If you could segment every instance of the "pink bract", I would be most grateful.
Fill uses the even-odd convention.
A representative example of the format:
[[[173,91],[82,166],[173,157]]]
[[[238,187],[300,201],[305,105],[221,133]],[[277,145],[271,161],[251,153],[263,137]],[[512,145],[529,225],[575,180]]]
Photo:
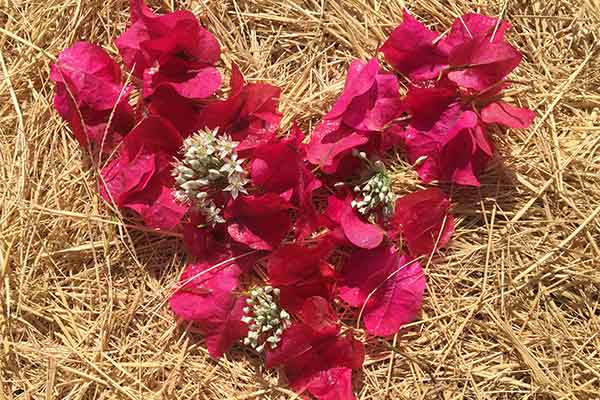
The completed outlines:
[[[527,108],[518,108],[507,103],[498,101],[498,102],[491,103],[481,110],[481,120],[486,123],[493,123],[503,125],[510,128],[519,129],[524,129],[529,127],[535,118],[535,113]]]
[[[211,264],[215,264],[224,259],[235,258],[235,264],[239,266],[244,272],[251,271],[256,263],[257,259],[261,257],[260,253],[232,240],[223,227],[212,229],[202,226],[205,222],[203,219],[191,212],[190,220],[183,225],[184,244],[189,254],[195,260],[201,260]]]
[[[180,286],[172,295],[169,300],[171,308],[178,317],[187,321],[193,321],[195,325],[201,329],[205,336],[205,340],[211,357],[218,358],[247,333],[247,325],[241,321],[245,299],[236,295],[234,291],[238,287],[241,270],[239,266],[233,262],[226,263],[220,268],[211,270],[211,265],[205,262],[200,262],[195,264],[189,264],[180,278]]]
[[[395,76],[381,71],[376,58],[366,62],[356,59],[349,67],[344,89],[329,113],[324,116],[322,122],[315,128],[307,148],[307,160],[313,164],[319,165],[322,171],[329,174],[337,172],[339,164],[349,155],[352,149],[365,144],[370,141],[387,142],[377,137],[384,135],[388,126],[402,112],[402,102],[399,96],[399,86]]]
[[[366,329],[370,334],[380,336],[389,336],[399,331],[402,326],[414,320],[421,307],[425,285],[424,273],[419,263],[404,255],[400,255],[396,249],[388,245],[384,245],[374,250],[357,250],[344,265],[342,271],[342,278],[339,288],[340,297],[351,306],[364,308],[363,321]]]
[[[173,126],[167,121],[155,116],[151,116],[145,119],[136,126],[124,140],[117,156],[102,169],[100,183],[100,192],[104,199],[122,208],[127,208],[137,212],[144,220],[145,224],[150,227],[162,229],[172,229],[176,226],[187,211],[187,206],[177,203],[171,194],[173,185],[173,179],[171,175],[172,162],[182,143],[182,137]]]
[[[361,368],[364,360],[364,346],[349,333],[345,336],[339,335],[339,328],[331,328],[335,316],[324,312],[323,317],[327,322],[320,322],[313,318],[308,319],[309,323],[305,322],[297,322],[284,331],[281,342],[278,347],[267,353],[266,364],[268,368],[282,367],[291,386],[295,391],[300,393],[306,391],[318,398],[327,400],[334,399],[350,400],[355,398],[352,392],[350,375],[352,370]],[[308,302],[315,302],[315,298],[310,298]],[[328,328],[322,329],[325,324]]]
[[[405,144],[408,160],[416,165],[417,171],[422,180],[427,183],[436,180],[448,181],[463,185],[479,186],[479,177],[493,153],[493,145],[487,136],[476,114],[471,111],[463,111],[454,90],[441,81],[437,87],[425,88],[411,87],[407,96],[407,105],[413,115],[405,134]]]
[[[369,138],[356,132],[349,127],[343,126],[340,120],[330,120],[324,119],[315,129],[311,135],[307,153],[307,160],[311,163],[319,166],[324,173],[332,174],[337,172],[339,165],[343,158],[348,156],[351,150],[367,143]]]
[[[504,41],[505,32],[513,26],[507,22],[494,17],[490,17],[475,13],[468,13],[458,18],[454,21],[450,31],[440,42],[440,46],[444,51],[448,52],[457,46],[466,42],[474,38],[486,37],[491,43],[498,43]]]
[[[335,281],[335,269],[325,260],[333,248],[329,242],[321,242],[316,246],[312,247],[296,244],[284,245],[271,254],[268,259],[267,267],[270,285],[280,289],[280,302],[285,309],[291,312],[296,312],[303,306],[307,298],[314,296],[318,296],[328,299],[332,298]]]
[[[358,247],[366,249],[372,249],[377,247],[383,240],[384,236],[384,232],[379,226],[365,222],[361,218],[355,209],[351,206],[352,196],[348,195],[343,199],[333,196],[328,196],[328,204],[326,214],[332,222],[340,227],[344,235],[350,243]]]
[[[308,172],[303,160],[304,153],[301,143],[304,136],[300,130],[296,128],[292,130],[290,137],[279,140],[275,140],[256,148],[252,154],[252,163],[250,167],[252,182],[265,191],[279,194],[287,200],[291,202],[293,196],[296,200],[300,194],[298,190],[299,183],[306,172]]]
[[[440,73],[448,66],[447,52],[439,48],[433,41],[440,35],[438,33],[429,29],[404,10],[404,14],[403,22],[391,33],[389,37],[380,49],[384,55],[387,62],[400,72],[413,81],[421,81],[437,78]]]
[[[297,314],[298,318],[305,324],[311,327],[314,332],[320,335],[332,335],[338,333],[338,323],[336,314],[332,308],[328,299],[318,296],[307,297]]]
[[[312,200],[313,192],[323,185],[307,167],[304,161],[305,153],[305,146],[301,143],[304,137],[303,132],[294,124],[288,138],[266,144],[256,148],[253,152],[250,170],[253,183],[266,192],[277,193],[297,207],[294,227],[297,239],[301,240],[314,231],[317,225],[317,212]]]
[[[194,15],[188,11],[178,11],[163,15],[155,15],[148,9],[143,0],[130,0],[130,6],[132,13],[131,26],[114,41],[127,67],[138,77],[144,80],[144,96],[149,97],[159,88],[165,86],[174,90],[178,95],[188,99],[203,99],[212,95],[220,85],[221,78],[214,65],[219,59],[220,47],[213,35],[201,26]]]
[[[231,83],[232,89],[228,99],[213,102],[208,104],[199,117],[203,126],[209,129],[219,128],[219,134],[228,134],[236,141],[240,143],[235,150],[244,157],[252,150],[257,147],[271,142],[274,138],[282,116],[277,110],[281,89],[272,85],[261,83],[246,84],[238,67],[234,65],[232,71]]]
[[[224,214],[227,221],[227,230],[232,239],[253,249],[262,250],[272,250],[279,246],[291,228],[292,223],[289,211],[292,207],[290,203],[280,196],[273,193],[267,193],[263,195],[250,195],[240,196],[229,204],[225,210]]]
[[[182,136],[186,137],[202,128],[201,114],[202,106],[195,101],[180,96],[173,88],[166,86],[161,86],[155,90],[154,94],[149,100],[147,104],[149,113],[160,116],[173,124],[178,129]]]
[[[54,99],[54,106],[63,119],[69,123],[75,137],[82,147],[92,143],[108,153],[120,139],[124,135],[134,126],[133,111],[127,102],[131,88],[123,86],[121,79],[121,73],[119,67],[102,48],[87,42],[76,42],[70,47],[62,51],[59,55],[56,63],[51,66],[50,78],[56,83],[56,93]]]
[[[477,91],[483,91],[502,81],[508,74],[518,66],[521,61],[522,54],[507,43],[502,42],[498,43],[490,43],[489,39],[485,37],[472,39],[454,48],[450,54],[449,59],[449,63],[452,68],[457,69],[448,72],[448,78],[453,81],[459,86]]]
[[[414,82],[432,80],[447,74],[448,78],[463,88],[478,91],[482,91],[491,87],[504,79],[521,62],[521,54],[504,40],[504,34],[512,26],[504,21],[477,14],[466,14],[455,21],[449,34],[443,37],[436,32],[430,30],[404,10],[404,21],[391,34],[380,50],[391,65]]]
[[[440,189],[430,188],[405,195],[397,200],[395,206],[395,212],[390,222],[393,231],[392,236],[401,235],[405,239],[409,252],[413,257],[424,256],[428,259],[434,251],[446,245],[454,232],[454,218],[449,212],[450,201]]]
[[[476,114],[470,111],[465,111],[460,116],[453,127],[449,131],[444,141],[440,151],[440,161],[441,179],[448,181],[455,182],[462,185],[479,186],[480,184],[478,177],[484,169],[493,152],[493,145],[479,122]]]

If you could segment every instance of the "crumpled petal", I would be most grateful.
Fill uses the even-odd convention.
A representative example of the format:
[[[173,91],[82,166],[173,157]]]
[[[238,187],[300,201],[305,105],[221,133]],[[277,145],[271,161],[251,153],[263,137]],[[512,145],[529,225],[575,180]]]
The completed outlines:
[[[381,48],[387,61],[398,71],[409,77],[414,82],[418,82],[436,79],[445,75],[461,87],[478,92],[487,90],[500,83],[521,61],[521,54],[504,40],[505,32],[512,26],[504,21],[474,13],[466,14],[456,19],[449,33],[439,40],[437,32],[428,29],[405,10],[403,23],[394,30]]]
[[[484,123],[491,123],[500,124],[512,129],[524,129],[529,127],[535,118],[535,114],[532,110],[525,108],[521,108],[513,106],[507,103],[498,101],[489,104],[481,110],[481,118]]]
[[[441,81],[436,86],[424,88],[411,86],[407,94],[405,102],[412,116],[404,135],[405,145],[408,161],[413,164],[422,180],[427,183],[439,179],[443,175],[440,170],[439,155],[448,131],[456,122],[461,113],[461,109],[456,88],[445,81]]]
[[[176,202],[171,194],[174,182],[171,173],[171,165],[182,144],[182,137],[168,121],[156,116],[150,116],[141,122],[127,135],[117,156],[102,169],[100,181],[100,194],[107,201],[113,203],[122,208],[130,209],[140,214],[147,226],[160,229],[173,229],[187,212],[187,206]]]
[[[171,53],[182,58],[190,58],[192,62],[197,62],[205,64],[214,64],[218,61],[220,53],[220,47],[216,39],[201,26],[194,14],[186,10],[180,10],[162,15],[156,15],[146,6],[144,0],[130,0],[131,24],[115,41],[117,47],[127,68],[133,71],[136,76],[142,79],[144,70],[153,66],[154,62],[162,57],[162,61]]]
[[[440,42],[440,47],[444,51],[448,53],[454,48],[474,38],[485,38],[493,43],[503,42],[506,31],[513,26],[507,22],[494,17],[491,17],[475,13],[468,13],[456,19],[453,24],[450,31]]]
[[[203,110],[199,118],[202,122],[202,126],[211,129],[219,128],[219,134],[227,134],[239,143],[235,150],[244,157],[255,148],[270,142],[275,138],[275,133],[283,116],[277,111],[281,89],[272,85],[261,83],[243,84],[243,78],[238,68],[234,67],[232,71],[232,91],[227,99],[209,103]]]
[[[188,321],[192,321],[203,331],[209,354],[214,358],[219,358],[222,354],[230,349],[232,345],[247,334],[247,325],[241,321],[245,299],[236,295],[234,290],[238,287],[241,268],[234,262],[230,262],[217,269],[210,269],[211,265],[204,262],[189,264],[180,278],[180,286],[171,296],[169,300],[171,308],[177,317]]]
[[[280,302],[285,309],[291,312],[296,312],[302,307],[306,299],[316,295],[331,300],[335,281],[335,275],[334,268],[325,260],[331,251],[331,243],[321,242],[317,246],[309,247],[297,244],[283,245],[269,256],[267,264],[269,283],[273,286],[280,289]]]
[[[368,333],[379,336],[389,336],[399,331],[402,326],[414,320],[421,307],[425,285],[424,273],[419,263],[404,255],[400,255],[396,249],[389,245],[385,245],[373,250],[357,250],[342,268],[342,280],[339,286],[340,297],[351,306],[363,308],[363,322]]]
[[[321,187],[322,183],[308,168],[304,161],[305,153],[305,146],[301,143],[304,137],[303,132],[294,124],[289,137],[266,144],[256,148],[252,154],[253,159],[250,168],[251,177],[254,184],[266,192],[278,193],[285,199],[291,202],[296,207],[294,228],[297,240],[302,240],[313,232],[317,225],[318,216],[312,199],[314,191]]]
[[[250,168],[251,177],[254,184],[266,191],[280,194],[289,202],[294,194],[297,196],[299,181],[301,180],[303,172],[306,168],[303,162],[303,154],[301,144],[303,137],[301,131],[293,131],[291,137],[265,144],[255,149],[252,154],[253,159]]]
[[[390,221],[392,228],[391,236],[403,235],[409,251],[414,258],[422,255],[428,258],[436,250],[445,246],[450,239],[454,231],[454,218],[449,212],[450,201],[440,189],[430,188],[408,194],[398,199],[395,206],[395,212]]]
[[[274,193],[267,193],[263,195],[252,195],[240,196],[229,204],[224,212],[227,223],[227,230],[232,239],[253,249],[262,250],[271,250],[279,246],[291,228],[291,218],[288,211],[293,207],[286,200]]]
[[[329,302],[326,298],[318,296],[306,297],[303,306],[298,312],[298,318],[305,324],[311,327],[314,332],[319,335],[334,335],[339,331],[337,317]]]
[[[352,369],[345,367],[335,367],[318,373],[310,382],[307,388],[308,391],[319,400],[352,400],[357,399],[352,391]]]
[[[396,117],[401,106],[401,100],[399,96],[399,87],[397,79],[393,74],[384,73],[380,70],[378,60],[374,58],[366,63],[361,60],[354,60],[349,67],[344,90],[330,111],[324,118],[330,120],[341,118],[344,124],[358,131],[381,131],[390,121]]]
[[[377,247],[383,241],[384,233],[381,228],[373,224],[363,222],[355,209],[351,207],[352,196],[348,195],[345,199],[342,200],[335,196],[328,197],[327,215],[332,221],[340,226],[345,236],[349,242],[358,247],[366,249],[372,249]]]
[[[460,86],[477,91],[483,91],[502,81],[508,74],[518,66],[521,61],[522,57],[521,53],[509,44],[504,42],[495,43],[490,41],[485,37],[470,40],[454,48],[450,54],[449,59],[449,63],[451,67],[458,70],[453,70],[448,73],[448,78]]]
[[[183,225],[183,238],[184,244],[192,260],[196,261],[199,260],[212,265],[216,264],[225,259],[235,259],[235,264],[239,266],[244,272],[251,271],[262,254],[243,245],[231,240],[224,228],[210,228],[205,225],[205,219],[203,215],[196,213],[191,213],[190,219]]]
[[[351,383],[349,371],[361,368],[364,361],[364,347],[362,343],[352,337],[351,332],[344,336],[338,335],[340,327],[314,330],[314,326],[320,327],[324,324],[312,320],[313,325],[309,325],[303,322],[296,322],[284,331],[280,344],[274,349],[268,351],[266,357],[267,368],[282,367],[291,386],[297,393],[302,393],[307,391],[319,399],[331,400],[335,399],[346,400],[355,398],[351,390]],[[332,317],[328,312],[323,314],[324,318],[328,320]],[[320,302],[309,298],[309,302]],[[331,324],[327,321],[326,326]]]
[[[180,10],[162,15],[156,15],[148,8],[143,0],[130,0],[130,25],[120,36],[115,39],[115,44],[120,53],[127,68],[134,73],[134,75],[142,79],[144,70],[152,66],[154,60],[143,45],[146,41],[168,35],[179,23],[192,24],[197,22],[196,18],[193,13],[186,10]]]
[[[56,93],[54,99],[55,108],[64,120],[68,122],[76,139],[83,146],[91,143],[103,147],[104,152],[110,152],[119,140],[124,135],[133,127],[134,121],[132,109],[127,102],[131,88],[124,86],[121,81],[121,73],[119,67],[102,48],[87,42],[76,42],[70,47],[62,51],[59,55],[56,63],[51,66],[50,79],[56,83]]]
[[[197,71],[190,77],[184,81],[180,81],[181,78],[177,75],[173,76],[162,73],[159,71],[154,72],[150,69],[146,70],[144,77],[144,96],[149,97],[156,93],[156,90],[164,86],[169,87],[181,97],[189,99],[204,99],[213,95],[220,86],[221,82],[221,76],[217,69],[213,67],[205,67]]]
[[[311,135],[311,139],[307,147],[307,160],[311,163],[319,166],[324,173],[332,174],[336,172],[343,157],[349,155],[352,149],[369,142],[366,136],[354,132],[351,128],[342,126],[340,120],[330,120],[324,119],[315,129]]]
[[[453,182],[463,185],[479,186],[479,177],[493,153],[493,145],[487,136],[475,112],[463,110],[455,88],[446,81],[441,81],[435,86],[426,88],[410,87],[406,100],[407,106],[413,116],[405,132],[404,141],[408,160],[415,165],[416,170],[423,181],[427,183],[438,180]]]
[[[214,65],[219,60],[220,48],[215,37],[200,25],[195,16],[190,11],[178,11],[163,15],[154,15],[141,0],[130,0],[132,15],[131,26],[114,41],[123,58],[125,65],[138,77],[144,79],[144,97],[150,97],[160,88],[165,86],[174,90],[179,96],[189,99],[203,99],[209,97],[219,88],[221,80],[220,75]]]
[[[384,55],[387,62],[395,69],[405,75],[413,81],[423,81],[437,78],[440,73],[448,66],[447,52],[435,45],[434,41],[439,35],[438,33],[429,29],[404,10],[403,22],[391,33],[389,37],[380,49]]]
[[[481,126],[475,113],[468,111],[464,111],[455,124],[448,133],[443,146],[440,152],[440,169],[442,173],[442,179],[464,185],[475,186],[479,186],[479,176],[484,169],[493,152],[493,146],[487,137]]]
[[[182,136],[187,137],[191,134],[199,130],[202,126],[202,122],[200,116],[202,106],[195,101],[181,96],[172,88],[168,86],[161,86],[156,89],[153,96],[148,100],[148,108],[151,114],[158,115],[172,123],[178,129]]]
[[[402,101],[399,95],[399,87],[397,79],[393,74],[385,73],[380,69],[377,59],[375,58],[367,62],[355,59],[349,67],[344,90],[333,106],[330,112],[324,116],[311,135],[311,139],[307,147],[307,160],[313,164],[319,165],[322,171],[328,174],[336,173],[341,162],[349,155],[351,150],[368,142],[382,141],[379,137],[387,135],[387,127],[393,120],[399,116],[403,109]]]
[[[175,228],[179,223],[188,210],[187,206],[176,201],[173,197],[171,187],[164,184],[164,179],[158,183],[149,185],[147,189],[142,193],[139,192],[131,197],[125,207],[138,213],[144,221],[145,225],[153,228],[169,230]]]

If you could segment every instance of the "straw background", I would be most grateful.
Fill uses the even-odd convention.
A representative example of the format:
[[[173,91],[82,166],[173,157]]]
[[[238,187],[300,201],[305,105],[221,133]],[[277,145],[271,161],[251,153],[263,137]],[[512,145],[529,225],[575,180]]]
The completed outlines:
[[[524,61],[511,77],[518,82],[505,94],[514,102],[534,109],[538,116],[530,130],[497,132],[498,155],[484,175],[481,188],[452,189],[458,228],[447,250],[427,266],[428,288],[421,318],[395,338],[369,338],[367,363],[355,379],[359,399],[600,399],[600,44],[600,6],[596,0],[509,1],[425,0],[404,3],[400,0],[243,0],[149,1],[155,10],[190,8],[223,44],[222,65],[226,80],[231,62],[238,63],[248,79],[271,82],[283,88],[284,128],[295,118],[306,131],[327,111],[343,86],[345,70],[354,57],[369,58],[401,19],[404,6],[429,26],[443,32],[459,14],[471,11],[503,16],[514,25],[508,39],[524,53]],[[265,371],[261,360],[240,347],[216,362],[208,357],[201,336],[176,323],[165,302],[186,260],[177,235],[158,234],[144,230],[134,218],[123,219],[98,197],[94,169],[52,107],[53,86],[48,79],[49,66],[59,51],[80,39],[96,42],[118,58],[112,40],[125,28],[128,17],[127,0],[0,0],[0,399],[295,399],[275,371]],[[418,182],[410,167],[394,162],[398,193],[414,190]]]

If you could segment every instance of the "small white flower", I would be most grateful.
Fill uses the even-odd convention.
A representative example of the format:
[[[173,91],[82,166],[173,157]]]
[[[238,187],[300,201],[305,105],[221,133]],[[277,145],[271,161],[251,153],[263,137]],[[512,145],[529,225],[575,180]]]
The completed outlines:
[[[265,344],[269,343],[271,349],[275,348],[280,341],[284,330],[289,324],[290,316],[285,310],[281,309],[278,303],[279,289],[268,286],[264,287],[257,287],[250,291],[250,299],[245,300],[249,307],[243,307],[244,316],[241,321],[247,324],[251,322],[250,329],[244,343],[253,347],[256,351],[261,352],[264,348]]]
[[[206,218],[208,224],[212,226],[225,222],[221,214],[222,210],[211,200],[209,193],[214,193],[218,191],[229,191],[234,199],[241,193],[247,193],[244,186],[248,183],[247,173],[243,167],[244,159],[239,159],[235,150],[238,144],[227,135],[217,136],[217,129],[211,131],[207,130],[199,132],[184,140],[183,158],[175,167],[172,173],[178,188],[174,193],[175,199],[180,202],[186,202],[196,207]]]
[[[388,218],[393,214],[396,198],[391,187],[391,180],[384,169],[383,163],[376,164],[377,172],[363,184],[354,187],[354,191],[362,195],[362,201],[353,201],[351,204],[353,208],[357,209],[359,213],[366,215],[381,205],[385,217]]]

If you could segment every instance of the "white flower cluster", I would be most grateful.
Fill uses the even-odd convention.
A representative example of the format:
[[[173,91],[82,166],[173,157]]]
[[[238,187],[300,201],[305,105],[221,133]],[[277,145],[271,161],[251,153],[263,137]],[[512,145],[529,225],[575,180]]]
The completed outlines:
[[[188,202],[195,206],[206,216],[208,224],[212,226],[225,222],[221,215],[221,210],[211,198],[217,190],[229,191],[234,199],[241,193],[247,193],[244,187],[248,182],[247,173],[243,167],[244,159],[239,159],[234,149],[238,145],[228,135],[217,136],[217,130],[212,131],[201,131],[186,139],[182,150],[183,154],[182,160],[175,166],[173,173],[178,189],[174,194],[177,201]]]
[[[249,325],[249,331],[246,338],[244,338],[244,344],[249,345],[258,352],[262,352],[268,343],[271,349],[276,348],[280,341],[282,333],[289,324],[290,320],[290,315],[284,310],[279,307],[278,303],[279,289],[268,286],[263,287],[257,287],[250,292],[250,297],[247,301],[247,305],[243,310],[245,315],[242,319],[243,322]]]
[[[354,191],[360,194],[363,199],[359,201],[353,200],[351,204],[353,208],[357,209],[360,214],[367,215],[373,210],[380,206],[382,207],[384,217],[389,218],[394,212],[395,203],[397,198],[393,191],[391,179],[381,161],[376,161],[371,165],[376,172],[365,182],[354,187]],[[371,163],[366,157],[365,153],[361,151],[357,156]]]

